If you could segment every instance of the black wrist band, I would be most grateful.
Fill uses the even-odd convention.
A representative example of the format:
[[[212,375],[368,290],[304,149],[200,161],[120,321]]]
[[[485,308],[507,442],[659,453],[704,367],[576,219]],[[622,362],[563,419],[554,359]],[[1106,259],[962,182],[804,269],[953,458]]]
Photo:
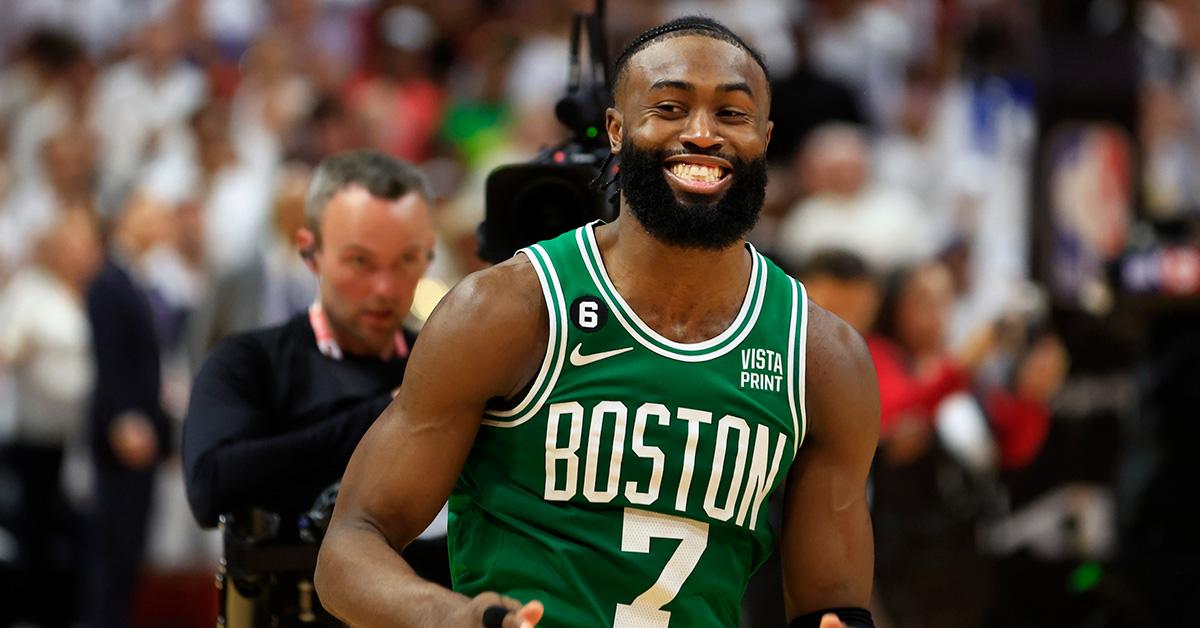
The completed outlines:
[[[819,628],[821,618],[826,614],[831,613],[837,615],[842,622],[849,628],[876,628],[869,610],[859,607],[840,607],[823,609],[797,617],[788,624],[788,628]]]
[[[505,617],[509,614],[510,610],[504,606],[494,605],[486,608],[483,613],[482,618],[482,623],[485,628],[503,628],[503,624]]]

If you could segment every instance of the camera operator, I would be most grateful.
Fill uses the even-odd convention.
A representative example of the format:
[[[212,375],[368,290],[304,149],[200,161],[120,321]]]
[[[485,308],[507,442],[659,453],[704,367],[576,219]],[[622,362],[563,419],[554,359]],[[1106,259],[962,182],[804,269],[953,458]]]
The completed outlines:
[[[325,488],[338,481],[360,438],[389,403],[401,382],[414,334],[400,327],[412,304],[416,286],[431,261],[434,239],[426,182],[415,167],[374,151],[358,151],[332,156],[320,164],[310,185],[305,208],[307,226],[297,233],[301,254],[319,282],[317,302],[281,325],[226,338],[208,355],[195,381],[184,426],[183,450],[188,498],[195,518],[204,527],[216,526],[220,515],[258,510],[279,514],[279,528],[271,532],[276,544],[299,543],[296,523]],[[429,578],[449,580],[444,537],[426,543],[441,549],[413,547],[431,557]]]

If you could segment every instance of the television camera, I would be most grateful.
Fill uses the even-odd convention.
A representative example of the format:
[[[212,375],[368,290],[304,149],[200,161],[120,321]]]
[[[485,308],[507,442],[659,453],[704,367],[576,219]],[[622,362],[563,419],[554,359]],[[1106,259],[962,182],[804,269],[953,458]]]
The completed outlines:
[[[605,130],[605,112],[612,103],[604,29],[604,0],[597,0],[594,13],[577,13],[573,16],[570,38],[569,76],[567,92],[556,104],[555,116],[572,133],[564,144],[545,149],[528,163],[503,166],[493,171],[486,181],[485,218],[479,229],[479,254],[482,259],[495,263],[505,260],[524,246],[553,237],[598,218],[608,220],[616,217],[619,207],[616,195],[606,195],[601,181],[615,174],[618,166],[610,151]],[[581,57],[584,34],[588,45],[587,73]]]

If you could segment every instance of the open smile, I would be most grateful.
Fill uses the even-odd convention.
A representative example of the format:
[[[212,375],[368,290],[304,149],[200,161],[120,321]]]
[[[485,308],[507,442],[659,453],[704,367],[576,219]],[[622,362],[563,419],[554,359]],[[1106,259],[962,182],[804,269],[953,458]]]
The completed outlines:
[[[664,170],[668,182],[676,191],[699,196],[710,196],[722,193],[730,186],[732,178],[732,168],[729,162],[718,158],[702,155],[682,155],[669,158],[664,162]]]

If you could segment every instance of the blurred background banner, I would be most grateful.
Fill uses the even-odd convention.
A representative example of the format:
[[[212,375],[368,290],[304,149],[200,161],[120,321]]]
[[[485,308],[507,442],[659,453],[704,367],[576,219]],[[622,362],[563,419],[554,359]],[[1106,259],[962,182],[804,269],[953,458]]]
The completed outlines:
[[[1049,182],[1049,208],[1053,222],[1051,262],[1055,295],[1079,307],[1098,306],[1086,300],[1095,293],[1104,290],[1106,269],[1124,253],[1133,216],[1132,171],[1133,147],[1128,135],[1119,128],[1103,124],[1083,124],[1066,122],[1051,130],[1046,146],[1046,165]]]
[[[766,205],[748,240],[807,285],[813,300],[849,321],[867,339],[880,381],[884,416],[871,488],[878,557],[875,614],[881,627],[1156,626],[1180,623],[1180,604],[1200,593],[1200,511],[1193,489],[1200,472],[1200,193],[1200,3],[1189,0],[609,0],[603,37],[611,58],[644,28],[697,11],[723,21],[763,53],[771,74],[774,128]],[[313,302],[317,288],[295,241],[312,169],[329,155],[357,148],[375,148],[418,165],[430,181],[437,239],[435,260],[419,286],[409,322],[416,329],[450,287],[501,254],[480,250],[481,221],[501,213],[533,234],[564,229],[604,204],[582,190],[604,155],[604,129],[566,128],[554,110],[568,90],[572,19],[594,7],[590,0],[0,0],[0,592],[0,626],[212,626],[216,612],[217,532],[200,530],[188,512],[179,457],[181,424],[198,366],[213,344],[235,332],[280,323]],[[782,626],[777,563],[766,564],[746,597],[744,626]],[[518,204],[533,176],[550,178],[570,190]]]

